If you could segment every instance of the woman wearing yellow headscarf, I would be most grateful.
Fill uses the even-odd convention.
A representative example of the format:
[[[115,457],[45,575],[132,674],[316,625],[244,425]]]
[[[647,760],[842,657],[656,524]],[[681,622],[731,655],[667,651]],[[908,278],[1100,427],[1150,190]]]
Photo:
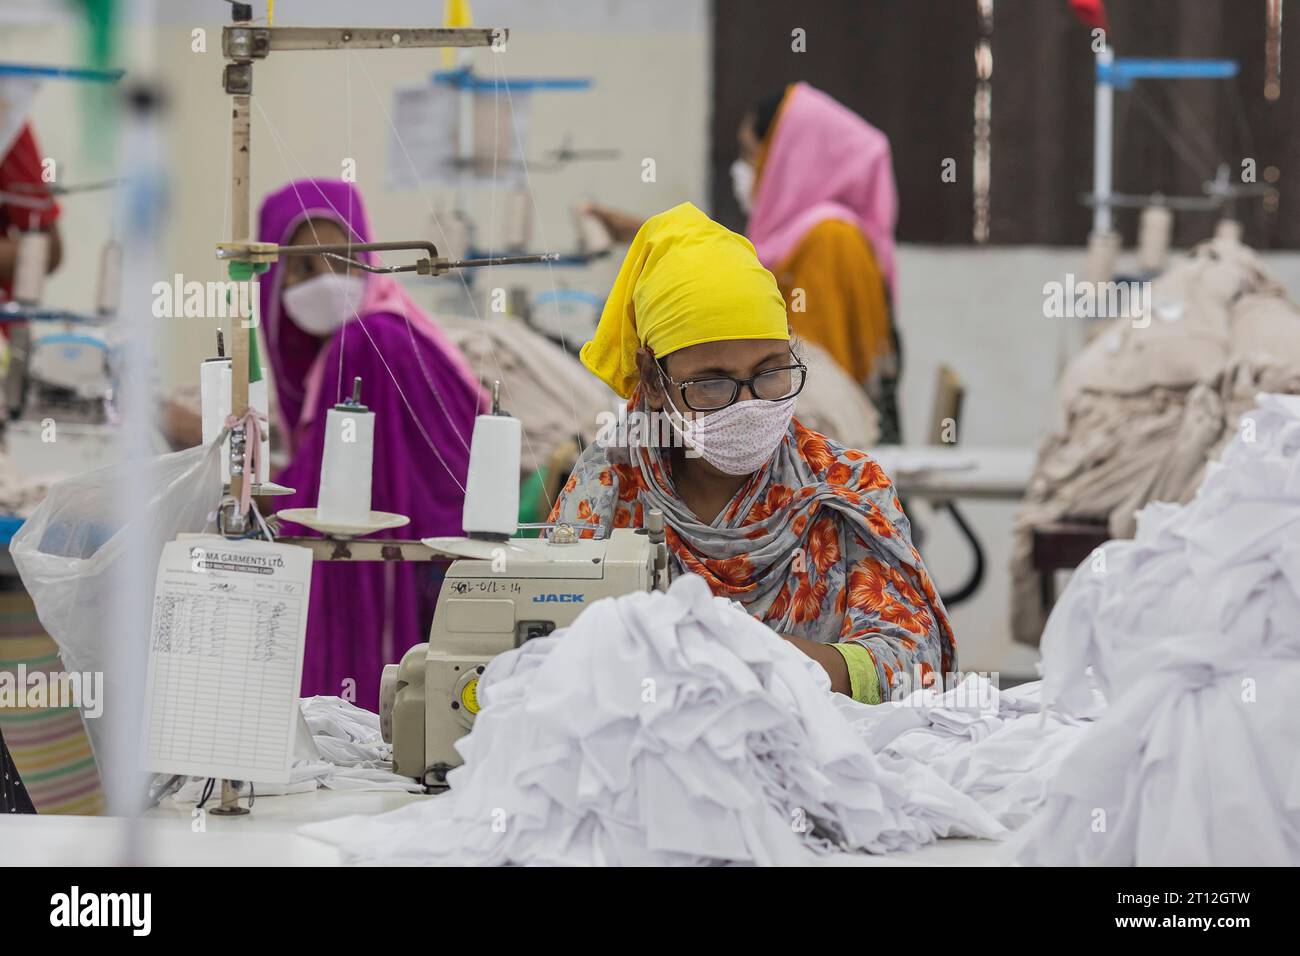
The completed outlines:
[[[792,346],[785,305],[772,275],[760,264],[749,241],[707,218],[691,204],[682,204],[644,222],[629,249],[594,336],[580,354],[589,369],[627,400],[628,418],[585,449],[551,514],[551,521],[571,523],[592,536],[620,527],[640,527],[651,508],[664,512],[672,571],[702,575],[716,595],[730,597],[827,669],[833,689],[868,703],[891,699],[957,670],[955,640],[941,601],[910,537],[910,528],[889,480],[870,457],[802,427],[792,413],[807,372]]]
[[[901,348],[893,314],[896,306],[896,273],[894,237],[898,205],[889,141],[885,134],[830,96],[804,83],[796,83],[755,103],[743,116],[738,132],[739,156],[730,169],[737,201],[747,216],[745,231],[761,262],[774,273],[796,335],[822,348],[865,391],[879,412],[882,444],[901,442],[898,400]],[[641,223],[635,215],[592,204],[587,207],[620,242],[631,238]]]

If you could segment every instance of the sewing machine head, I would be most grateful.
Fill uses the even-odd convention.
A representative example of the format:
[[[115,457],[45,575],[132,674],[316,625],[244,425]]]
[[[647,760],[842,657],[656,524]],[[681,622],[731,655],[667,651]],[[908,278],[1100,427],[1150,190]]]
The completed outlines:
[[[413,646],[398,665],[385,666],[381,683],[380,716],[384,740],[392,744],[395,771],[433,786],[445,785],[447,771],[462,762],[453,744],[471,728],[479,708],[477,694],[478,680],[492,657],[571,623],[586,606],[600,599],[664,585],[664,561],[661,515],[656,529],[616,529],[607,540],[579,539],[570,528],[560,526],[546,539],[513,539],[499,543],[459,538],[426,539],[423,544],[458,557],[449,568],[439,598],[428,643]]]
[[[112,459],[115,431],[112,399],[114,376],[112,344],[104,327],[53,320],[34,320],[24,325],[11,326],[10,357],[4,392],[10,418],[4,435],[7,452],[29,478],[56,479],[102,466]],[[57,428],[57,442],[50,429]]]
[[[33,320],[20,332],[10,366],[8,390],[11,415],[20,414],[31,421],[54,415],[61,421],[97,424],[107,421],[113,382],[110,344],[104,328],[59,321]]]

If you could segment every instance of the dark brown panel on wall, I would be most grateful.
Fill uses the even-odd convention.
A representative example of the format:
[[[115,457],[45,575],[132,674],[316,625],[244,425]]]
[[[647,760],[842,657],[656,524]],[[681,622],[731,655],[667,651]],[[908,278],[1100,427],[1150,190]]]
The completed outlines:
[[[744,222],[732,194],[728,169],[736,154],[736,130],[749,105],[792,82],[804,80],[836,97],[889,135],[900,196],[899,239],[917,242],[970,242],[972,233],[971,162],[973,143],[974,51],[978,34],[975,0],[715,0],[711,188],[714,216],[736,229]],[[941,183],[941,164],[949,156],[956,161],[957,183]],[[805,30],[806,52],[792,51],[792,30]]]
[[[1293,69],[1300,46],[1300,17],[1283,17],[1281,98],[1270,102],[1264,98],[1265,0],[1107,0],[1111,42],[1119,56],[1221,58],[1238,60],[1242,72],[1233,80],[1138,81],[1132,90],[1116,92],[1114,189],[1122,193],[1198,195],[1220,162],[1227,163],[1231,177],[1240,183],[1243,159],[1254,159],[1258,180],[1271,165],[1279,172],[1280,204],[1270,212],[1257,200],[1238,202],[1235,211],[1246,227],[1246,241],[1259,248],[1300,246],[1300,195],[1290,189],[1300,150],[1300,126],[1295,122],[1300,70]],[[1079,198],[1090,191],[1092,174],[1094,65],[1089,30],[1072,17],[1064,0],[996,0],[993,35],[991,238],[1000,243],[1084,243],[1092,216]],[[1208,213],[1177,213],[1174,243],[1187,246],[1211,234],[1216,216]],[[1137,212],[1119,212],[1116,220],[1127,245],[1135,240]]]

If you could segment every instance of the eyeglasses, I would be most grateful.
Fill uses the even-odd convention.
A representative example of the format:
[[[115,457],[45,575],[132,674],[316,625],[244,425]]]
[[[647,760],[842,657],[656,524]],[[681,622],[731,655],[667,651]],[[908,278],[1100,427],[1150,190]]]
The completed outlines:
[[[669,376],[660,360],[655,361],[665,381],[678,388],[683,402],[690,410],[703,412],[720,410],[735,403],[746,385],[757,399],[775,402],[788,400],[798,395],[805,384],[807,369],[791,351],[795,364],[764,370],[749,378],[743,379],[725,376],[691,379],[679,382]]]

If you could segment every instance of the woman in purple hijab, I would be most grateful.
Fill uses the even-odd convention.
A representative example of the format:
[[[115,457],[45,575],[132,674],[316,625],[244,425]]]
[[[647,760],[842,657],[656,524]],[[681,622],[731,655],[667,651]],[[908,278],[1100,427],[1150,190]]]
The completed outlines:
[[[318,256],[281,258],[260,280],[260,302],[263,327],[277,394],[281,427],[292,461],[274,480],[297,490],[293,495],[273,500],[277,510],[314,507],[318,500],[326,412],[350,393],[355,376],[363,380],[362,402],[376,414],[372,508],[409,516],[411,524],[373,537],[423,537],[459,534],[473,420],[488,400],[463,356],[391,276],[370,274]],[[440,579],[433,564],[401,562],[317,562],[313,576],[302,687],[302,695],[342,695],[371,710],[377,709],[381,666],[398,661],[406,649],[427,638]],[[348,182],[321,179],[295,181],[267,197],[260,211],[259,240],[284,245],[372,241],[359,192]],[[376,262],[372,253],[355,253],[359,261]],[[288,533],[313,534],[291,524]]]

